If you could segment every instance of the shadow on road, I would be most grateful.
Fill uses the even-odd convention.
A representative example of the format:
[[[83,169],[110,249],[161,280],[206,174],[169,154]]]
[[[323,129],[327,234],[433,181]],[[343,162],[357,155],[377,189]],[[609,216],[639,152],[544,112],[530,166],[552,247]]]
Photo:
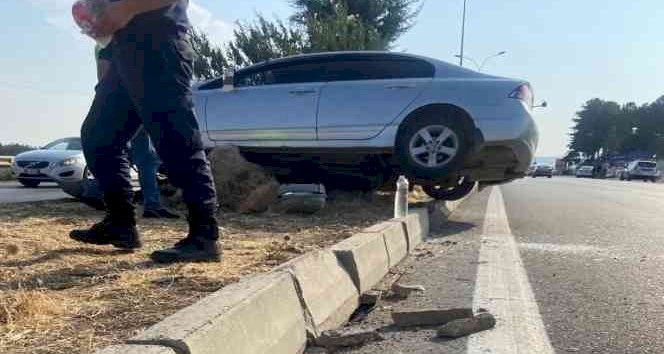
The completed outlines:
[[[450,221],[446,223],[440,223],[436,225],[432,224],[431,233],[431,238],[436,239],[442,238],[458,234],[473,228],[479,226],[473,223]]]

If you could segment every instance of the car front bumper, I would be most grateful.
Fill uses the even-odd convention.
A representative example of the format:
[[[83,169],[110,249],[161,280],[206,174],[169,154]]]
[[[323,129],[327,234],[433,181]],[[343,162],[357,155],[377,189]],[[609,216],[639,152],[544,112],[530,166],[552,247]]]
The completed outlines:
[[[12,165],[12,170],[16,178],[45,182],[77,181],[79,181],[83,178],[85,167],[86,165],[78,164],[67,166],[60,166],[56,164],[51,164],[49,167],[38,169],[23,168],[16,165]]]

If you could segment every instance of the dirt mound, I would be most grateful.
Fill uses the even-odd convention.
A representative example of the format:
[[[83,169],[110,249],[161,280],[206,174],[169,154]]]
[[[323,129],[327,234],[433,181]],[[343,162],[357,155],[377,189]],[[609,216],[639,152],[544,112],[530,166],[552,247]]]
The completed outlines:
[[[215,147],[208,155],[212,168],[220,206],[225,209],[242,213],[263,212],[276,202],[279,192],[279,185],[274,176],[259,165],[249,162],[241,155],[236,147],[232,146]]]

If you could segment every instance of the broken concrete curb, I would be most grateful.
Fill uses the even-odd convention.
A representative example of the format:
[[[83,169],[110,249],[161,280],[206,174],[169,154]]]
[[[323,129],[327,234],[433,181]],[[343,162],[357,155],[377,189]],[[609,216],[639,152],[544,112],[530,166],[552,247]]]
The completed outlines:
[[[304,310],[311,323],[306,327],[311,336],[316,337],[323,331],[337,328],[348,320],[359,304],[359,292],[349,273],[342,265],[331,250],[323,250],[307,254],[290,261],[276,268],[276,272],[285,271],[291,274],[295,280]]]
[[[413,293],[423,293],[427,290],[423,286],[419,285],[408,285],[404,284],[394,283],[391,288],[392,292],[396,297],[404,299],[408,297]]]
[[[372,226],[362,231],[364,233],[377,233],[382,235],[387,253],[390,268],[391,268],[399,264],[408,254],[408,243],[405,224],[397,220],[390,220]]]
[[[456,309],[417,309],[393,311],[392,316],[394,324],[400,327],[429,326],[444,324],[454,320],[474,317],[473,316],[473,311],[469,308],[460,308]]]
[[[219,347],[230,353],[297,353],[302,351],[306,345],[305,322],[302,310],[293,280],[289,274],[276,272],[253,277],[224,288],[196,303],[175,313],[129,341],[134,344],[156,344],[169,346],[183,353],[198,354],[210,354],[219,353]]]
[[[482,313],[478,315],[470,318],[454,320],[447,323],[437,330],[437,334],[439,337],[454,338],[458,338],[490,329],[496,326],[496,320],[492,314],[488,313]]]
[[[316,338],[315,344],[321,347],[329,348],[342,347],[348,347],[359,346],[369,342],[383,340],[383,336],[374,329],[349,328],[347,329],[334,330],[323,332],[320,337]]]
[[[371,289],[373,285],[377,284],[389,272],[389,261],[382,234],[368,233],[359,233],[343,241],[332,247],[332,250],[340,261],[342,265],[351,276],[360,293],[363,293]]]
[[[113,345],[100,350],[95,352],[95,354],[179,354],[171,348],[162,346],[152,345]]]
[[[366,229],[360,234],[331,248],[303,255],[280,266],[268,273],[253,276],[223,288],[196,303],[173,314],[122,345],[108,347],[96,354],[210,354],[220,352],[251,354],[287,354],[302,353],[305,349],[307,338],[317,340],[327,330],[335,329],[344,324],[360,304],[360,289],[369,290],[394,266],[428,236],[429,216],[426,209],[415,209],[406,218],[387,221]],[[409,315],[396,315],[399,323],[441,324],[440,320],[409,319]],[[466,316],[467,312],[463,312],[457,316],[447,316],[447,321]],[[456,208],[461,202],[456,202],[449,209]]]

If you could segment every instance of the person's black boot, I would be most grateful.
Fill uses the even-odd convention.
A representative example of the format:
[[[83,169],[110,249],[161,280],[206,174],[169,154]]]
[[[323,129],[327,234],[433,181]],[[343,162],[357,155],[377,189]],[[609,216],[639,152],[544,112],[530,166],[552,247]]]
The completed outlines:
[[[215,216],[215,207],[204,208],[196,207],[189,207],[189,233],[186,238],[178,242],[171,248],[156,251],[151,254],[151,258],[154,262],[161,263],[192,262],[217,262],[221,261],[221,251],[217,243],[219,236],[218,223]]]
[[[128,250],[136,249],[141,247],[140,236],[136,227],[133,205],[121,196],[106,196],[105,200],[108,207],[106,217],[100,222],[93,225],[90,229],[84,230],[72,230],[69,237],[80,242],[98,245],[112,245],[118,248]]]

